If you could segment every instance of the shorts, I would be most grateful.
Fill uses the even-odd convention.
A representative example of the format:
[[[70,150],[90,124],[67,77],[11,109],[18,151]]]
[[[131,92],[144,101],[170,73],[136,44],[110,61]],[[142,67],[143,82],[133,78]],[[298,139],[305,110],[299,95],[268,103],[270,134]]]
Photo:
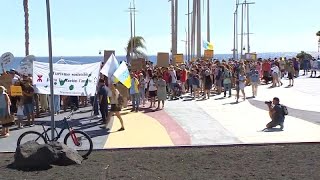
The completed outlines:
[[[116,104],[111,104],[111,108],[110,111],[113,112],[120,112],[121,111],[121,107]]]
[[[193,90],[194,90],[201,88],[197,85],[192,85]]]
[[[288,79],[292,80],[293,78],[293,74],[292,73],[288,73]]]
[[[152,97],[156,97],[157,94],[156,91],[149,91],[149,96]]]
[[[24,113],[26,116],[31,115],[34,113],[34,105],[32,104],[24,104]]]

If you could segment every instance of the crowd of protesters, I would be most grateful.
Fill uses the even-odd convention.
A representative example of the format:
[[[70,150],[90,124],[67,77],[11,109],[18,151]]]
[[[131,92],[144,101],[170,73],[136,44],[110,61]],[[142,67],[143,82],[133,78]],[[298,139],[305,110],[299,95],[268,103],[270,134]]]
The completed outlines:
[[[271,84],[271,88],[279,87],[284,85],[283,78],[289,79],[288,87],[294,86],[294,79],[300,76],[299,72],[302,69],[304,73],[301,75],[307,75],[310,71],[310,77],[317,77],[316,74],[319,69],[319,63],[316,59],[306,60],[279,58],[281,59],[259,59],[255,61],[236,61],[232,60],[224,61],[199,59],[189,63],[166,67],[160,67],[154,66],[149,62],[144,70],[130,70],[131,82],[131,86],[129,89],[120,83],[108,83],[108,77],[100,78],[96,96],[90,98],[95,117],[101,115],[101,120],[103,124],[103,128],[107,127],[109,120],[112,115],[116,115],[119,119],[122,127],[118,130],[124,130],[123,121],[120,112],[123,108],[127,108],[130,102],[131,112],[137,112],[142,109],[162,110],[165,106],[165,101],[168,99],[175,100],[188,95],[193,99],[209,99],[212,93],[228,98],[232,97],[232,90],[236,91],[235,102],[239,102],[241,91],[242,99],[245,101],[248,95],[244,92],[246,87],[251,86],[252,90],[252,98],[258,97],[258,86],[261,84]],[[0,103],[0,118],[5,116],[11,113],[17,116],[17,123],[18,128],[34,125],[34,118],[45,112],[52,110],[56,113],[66,109],[71,106],[78,108],[80,103],[83,107],[87,105],[87,97],[78,97],[54,96],[54,107],[50,108],[49,95],[35,94],[32,84],[32,80],[30,76],[20,75],[13,69],[1,75],[11,75],[13,85],[21,85],[23,92],[23,96],[19,97],[10,96],[4,87],[0,87],[0,98],[1,102],[5,101],[7,103]],[[2,123],[2,137],[9,137],[9,132],[8,127],[14,125],[13,121],[5,124]],[[145,107],[148,101],[149,107]],[[26,116],[27,122],[23,121]]]

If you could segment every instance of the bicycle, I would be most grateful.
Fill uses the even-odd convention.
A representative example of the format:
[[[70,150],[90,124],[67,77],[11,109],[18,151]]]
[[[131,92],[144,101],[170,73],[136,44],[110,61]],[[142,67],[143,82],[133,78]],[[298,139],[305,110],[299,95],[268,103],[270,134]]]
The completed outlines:
[[[58,141],[61,137],[61,136],[66,129],[69,130],[69,131],[64,138],[64,144],[70,147],[70,146],[74,145],[73,149],[77,150],[79,153],[83,158],[87,158],[91,153],[93,148],[93,144],[92,140],[88,134],[82,131],[78,130],[73,130],[73,129],[69,124],[67,120],[72,118],[73,113],[73,109],[68,117],[64,117],[60,122],[62,122],[63,126],[60,131],[59,134],[56,128],[54,128],[54,130],[57,135],[55,138],[51,139],[49,138],[48,133],[51,129],[52,128],[45,129],[44,124],[45,123],[41,124],[43,130],[42,134],[38,132],[34,131],[29,131],[25,132],[19,136],[17,143],[17,147],[19,147],[21,143],[21,142],[34,141],[38,142],[40,144],[46,144],[49,142],[53,142]],[[36,136],[33,139],[32,136]],[[79,149],[83,147],[85,148],[81,149]],[[89,141],[86,143],[84,142]]]

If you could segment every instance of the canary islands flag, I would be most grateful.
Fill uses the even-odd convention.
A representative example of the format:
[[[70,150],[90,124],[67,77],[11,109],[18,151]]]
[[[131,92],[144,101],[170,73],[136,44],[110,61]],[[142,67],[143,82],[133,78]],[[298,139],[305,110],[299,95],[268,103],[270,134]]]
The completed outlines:
[[[211,43],[207,41],[203,40],[203,47],[207,50],[214,50],[214,45]]]
[[[123,61],[115,72],[114,71],[113,77],[117,78],[115,79],[121,82],[125,87],[130,88],[131,86],[131,79],[130,74],[128,68],[126,64],[127,63]]]

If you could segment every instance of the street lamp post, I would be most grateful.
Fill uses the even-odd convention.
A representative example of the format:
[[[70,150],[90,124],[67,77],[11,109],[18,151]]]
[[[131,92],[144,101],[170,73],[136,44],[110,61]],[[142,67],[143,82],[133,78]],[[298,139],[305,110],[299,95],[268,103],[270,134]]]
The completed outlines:
[[[54,135],[55,122],[54,117],[54,113],[55,113],[53,109],[54,109],[54,91],[53,72],[53,68],[52,51],[52,44],[51,27],[51,23],[50,6],[50,0],[46,0],[47,19],[48,42],[49,56],[49,67],[50,73],[49,71],[50,85],[50,90],[51,100],[50,104],[51,108],[51,138],[54,139],[55,133]]]

